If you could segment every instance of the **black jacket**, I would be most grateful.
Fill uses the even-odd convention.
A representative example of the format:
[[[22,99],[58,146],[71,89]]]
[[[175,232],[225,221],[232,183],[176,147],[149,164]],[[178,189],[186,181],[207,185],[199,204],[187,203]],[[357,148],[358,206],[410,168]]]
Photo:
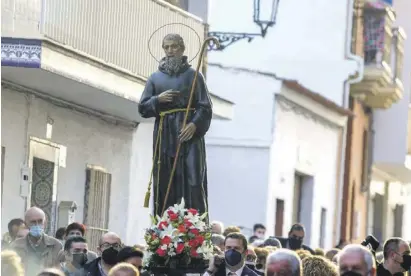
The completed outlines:
[[[245,265],[242,272],[241,276],[259,276],[258,274],[249,268]],[[226,268],[224,264],[222,264],[217,271],[214,276],[227,276],[226,272]]]
[[[376,275],[379,276],[402,276],[405,274],[401,272],[393,274],[392,274],[387,270],[384,268],[383,263],[377,265],[377,271]]]
[[[287,248],[288,242],[288,238],[278,237],[274,237],[280,241],[282,248],[283,248],[287,249],[288,247]],[[303,244],[301,248],[302,250],[306,250],[310,252],[310,253],[314,255],[315,253],[315,251],[308,246],[307,246]]]
[[[98,258],[86,264],[85,264],[84,268],[85,274],[87,276],[103,276],[100,272],[99,265],[98,265],[101,259],[101,257],[98,257]]]

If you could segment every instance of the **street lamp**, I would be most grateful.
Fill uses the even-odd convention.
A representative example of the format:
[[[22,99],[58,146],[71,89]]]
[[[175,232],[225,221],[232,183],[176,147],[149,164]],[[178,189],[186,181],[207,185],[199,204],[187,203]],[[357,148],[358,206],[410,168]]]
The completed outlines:
[[[250,42],[256,37],[265,37],[268,28],[273,26],[276,21],[276,17],[278,8],[279,0],[262,0],[265,2],[270,2],[271,6],[271,12],[269,18],[262,18],[260,12],[262,8],[261,0],[254,0],[254,8],[253,19],[254,23],[260,27],[260,33],[247,33],[225,32],[209,32],[208,36],[213,36],[217,38],[220,43],[220,47],[216,47],[216,45],[209,45],[208,50],[222,51],[229,46],[236,42],[240,40],[245,39]]]

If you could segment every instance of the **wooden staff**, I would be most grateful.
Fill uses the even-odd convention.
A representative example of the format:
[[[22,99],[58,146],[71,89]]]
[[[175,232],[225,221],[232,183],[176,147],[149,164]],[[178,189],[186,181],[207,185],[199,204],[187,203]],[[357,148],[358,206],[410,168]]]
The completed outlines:
[[[194,95],[197,79],[201,66],[204,56],[206,48],[210,43],[212,41],[218,49],[219,47],[219,40],[215,37],[207,37],[204,41],[201,47],[200,56],[199,54],[199,59],[194,77],[191,88],[190,95],[186,109],[182,130],[186,127],[186,126]],[[181,142],[178,143],[174,160],[173,165],[170,176],[167,189],[162,208],[161,214],[163,214],[165,210],[170,190],[173,182],[173,178],[175,173],[176,168],[179,154],[181,147]]]

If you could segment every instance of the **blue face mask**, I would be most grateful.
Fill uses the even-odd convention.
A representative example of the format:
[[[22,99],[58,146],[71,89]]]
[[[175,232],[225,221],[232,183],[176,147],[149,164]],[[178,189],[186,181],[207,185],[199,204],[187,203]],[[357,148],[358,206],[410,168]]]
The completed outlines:
[[[242,264],[243,260],[242,254],[239,252],[233,249],[232,249],[225,251],[225,257],[226,265],[228,265],[230,267],[235,267]]]
[[[39,237],[43,234],[44,230],[42,226],[38,225],[32,225],[34,226],[30,226],[29,233],[31,236],[35,237]]]

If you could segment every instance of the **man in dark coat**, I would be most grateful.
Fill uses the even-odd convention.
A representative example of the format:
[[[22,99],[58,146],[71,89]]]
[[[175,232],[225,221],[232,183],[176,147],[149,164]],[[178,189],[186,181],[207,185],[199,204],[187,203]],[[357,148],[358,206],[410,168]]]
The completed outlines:
[[[183,123],[188,102],[195,71],[187,62],[187,57],[183,55],[185,48],[184,42],[181,36],[177,34],[167,34],[163,40],[163,46],[166,56],[160,62],[158,71],[152,74],[147,81],[139,106],[139,112],[143,118],[156,118],[153,137],[154,147],[154,168],[153,172],[154,182],[154,214],[161,214],[164,202],[166,208],[180,202],[184,197],[186,207],[196,209],[203,213],[207,208],[207,183],[205,145],[204,136],[209,129],[212,116],[212,106],[204,78],[200,72],[198,76],[191,108],[189,112],[187,124],[183,130]],[[169,195],[166,203],[165,198],[175,157],[178,161]],[[176,151],[178,143],[182,143],[180,153],[176,157]]]
[[[278,237],[274,237],[279,240],[282,246],[282,248],[290,249],[295,251],[300,249],[309,251],[310,253],[314,255],[316,253],[310,247],[303,244],[305,233],[305,229],[303,225],[298,223],[292,226],[288,234],[288,238]]]
[[[231,233],[226,236],[224,244],[225,248],[224,256],[216,256],[210,259],[209,267],[206,272],[203,276],[259,276],[256,272],[249,268],[245,264],[247,254],[248,250],[248,245],[246,237],[240,233]]]

